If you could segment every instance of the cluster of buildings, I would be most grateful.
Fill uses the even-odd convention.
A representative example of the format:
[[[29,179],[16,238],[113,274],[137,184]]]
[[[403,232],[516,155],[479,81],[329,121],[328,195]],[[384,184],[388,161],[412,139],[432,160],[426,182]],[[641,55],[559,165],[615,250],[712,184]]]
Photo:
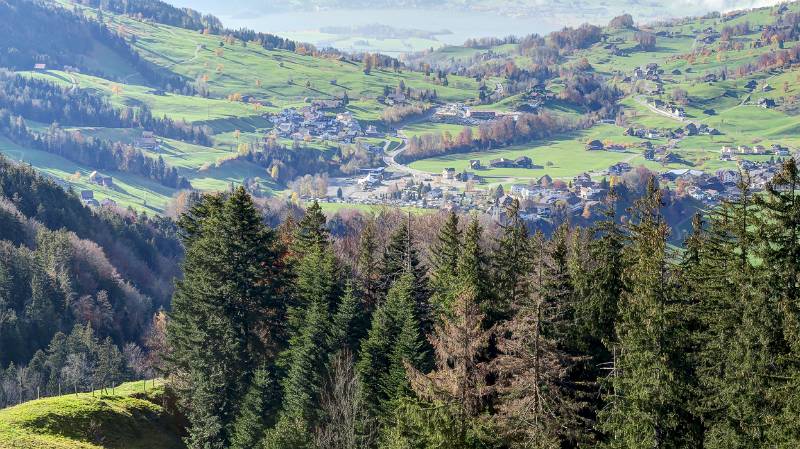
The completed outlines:
[[[94,192],[91,190],[80,190],[80,199],[82,203],[86,206],[93,207],[116,207],[116,202],[110,198],[106,198],[99,201],[94,198]]]
[[[625,130],[623,135],[637,137],[643,139],[657,139],[661,138],[676,139],[687,136],[706,135],[721,135],[721,132],[717,129],[704,124],[696,125],[693,123],[689,123],[685,127],[681,127],[672,129],[644,128],[640,128],[630,127]],[[591,148],[594,149],[604,149],[602,148]]]
[[[346,143],[352,143],[358,137],[369,135],[378,136],[377,130],[373,125],[363,129],[358,121],[353,118],[351,112],[343,112],[335,114],[326,114],[322,108],[316,105],[311,105],[300,109],[292,108],[285,109],[279,113],[271,115],[269,119],[274,125],[274,132],[280,137],[296,140],[302,140],[307,137]]]
[[[778,144],[773,144],[768,148],[763,145],[756,145],[752,146],[744,145],[740,145],[737,147],[727,146],[723,146],[720,151],[720,159],[725,161],[738,160],[739,156],[748,155],[771,155],[779,157],[787,157],[791,154],[788,148]]]
[[[500,117],[511,115],[516,118],[519,114],[509,114],[495,111],[475,110],[461,103],[449,103],[437,108],[431,120],[437,122],[465,125],[478,125],[484,122],[494,120]]]
[[[679,183],[678,193],[690,196],[708,206],[713,206],[724,200],[734,200],[741,194],[738,185],[741,175],[740,170],[732,169],[720,169],[713,173],[707,173],[699,170],[687,169],[676,169],[667,171],[659,174],[660,181]],[[750,161],[742,161],[740,165],[741,169],[749,174],[752,189],[757,191],[764,189],[767,182],[771,180],[779,170],[779,164],[766,162],[762,163]]]
[[[686,117],[685,109],[681,106],[671,102],[666,102],[659,99],[653,99],[650,103],[652,107],[672,116],[678,119],[682,119]]]

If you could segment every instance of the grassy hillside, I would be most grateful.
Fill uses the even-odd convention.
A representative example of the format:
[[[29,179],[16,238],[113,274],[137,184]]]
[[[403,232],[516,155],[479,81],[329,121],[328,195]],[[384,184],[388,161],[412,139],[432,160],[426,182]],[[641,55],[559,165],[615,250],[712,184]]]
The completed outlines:
[[[184,447],[176,432],[177,426],[174,420],[168,416],[161,404],[163,399],[163,386],[154,387],[148,381],[147,392],[143,391],[143,382],[131,382],[117,387],[114,391],[72,394],[32,401],[0,410],[0,449],[95,449],[99,448],[116,449],[179,449]]]

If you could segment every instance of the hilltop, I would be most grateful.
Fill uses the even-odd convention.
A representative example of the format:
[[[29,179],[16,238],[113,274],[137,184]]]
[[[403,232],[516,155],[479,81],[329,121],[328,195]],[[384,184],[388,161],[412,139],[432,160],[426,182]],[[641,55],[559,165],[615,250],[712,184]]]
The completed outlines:
[[[95,449],[99,448],[114,449],[179,449],[185,447],[177,434],[178,428],[177,422],[164,408],[164,385],[152,386],[152,382],[148,382],[146,393],[143,388],[144,383],[140,381],[123,384],[112,390],[72,394],[35,400],[0,410],[0,448],[57,449]]]

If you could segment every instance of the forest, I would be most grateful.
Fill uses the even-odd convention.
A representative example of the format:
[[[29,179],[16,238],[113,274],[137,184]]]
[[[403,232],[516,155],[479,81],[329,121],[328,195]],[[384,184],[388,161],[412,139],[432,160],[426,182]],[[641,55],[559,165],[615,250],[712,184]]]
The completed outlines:
[[[94,382],[95,387],[111,386],[123,380],[123,373],[141,378],[147,365],[141,361],[153,351],[144,351],[146,336],[159,327],[156,312],[169,305],[173,288],[172,279],[180,274],[177,264],[183,255],[183,248],[177,238],[177,229],[171,220],[127,211],[100,210],[95,213],[84,207],[74,192],[67,192],[27,167],[15,165],[0,156],[0,369],[4,370],[0,383],[0,406],[92,386],[92,376],[102,357],[113,354],[114,364],[107,359],[101,370],[116,366],[112,374],[98,374],[103,381]],[[73,372],[63,370],[71,356]],[[122,353],[131,361],[123,365]]]
[[[562,225],[548,235],[530,234],[513,202],[500,226],[451,213],[433,219],[391,214],[352,217],[337,235],[317,204],[310,206],[299,221],[289,216],[276,227],[265,226],[263,214],[244,189],[199,198],[177,222],[187,252],[166,325],[166,343],[160,373],[166,377],[188,421],[187,447],[282,448],[556,448],[560,447],[657,448],[797,447],[800,374],[800,283],[800,208],[797,203],[800,175],[794,160],[788,160],[763,194],[752,195],[745,176],[738,199],[693,218],[693,232],[679,249],[666,243],[670,232],[661,213],[663,190],[651,176],[641,198],[626,210],[617,210],[612,195],[605,220],[588,229]]]

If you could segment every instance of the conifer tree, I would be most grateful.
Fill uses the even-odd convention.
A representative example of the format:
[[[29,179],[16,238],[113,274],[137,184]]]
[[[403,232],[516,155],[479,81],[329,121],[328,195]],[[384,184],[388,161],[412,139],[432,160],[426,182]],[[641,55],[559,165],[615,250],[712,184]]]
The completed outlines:
[[[427,334],[431,327],[432,319],[432,313],[429,301],[428,281],[425,268],[419,261],[418,253],[414,243],[410,226],[410,215],[408,220],[400,224],[390,237],[389,243],[385,249],[380,265],[381,288],[383,293],[387,294],[389,290],[400,277],[407,273],[411,275],[412,285],[411,293],[415,311],[415,319],[419,321],[422,335]]]
[[[557,304],[550,299],[546,278],[547,273],[544,237],[539,233],[535,238],[533,247],[537,252],[526,295],[517,299],[512,305],[513,314],[509,320],[500,324],[500,338],[497,344],[499,353],[494,363],[498,376],[498,413],[504,434],[516,447],[533,448],[553,448],[560,447],[577,421],[577,408],[564,388],[570,366],[574,363],[571,357],[559,347],[550,323],[559,321]]]
[[[410,386],[405,371],[405,363],[409,363],[422,371],[426,371],[427,356],[422,335],[419,330],[420,326],[415,314],[413,299],[414,276],[410,273],[404,273],[391,288],[384,303],[380,305],[373,315],[371,326],[366,339],[361,346],[357,370],[363,387],[367,405],[372,415],[381,419],[385,419],[390,416],[393,402],[410,393]]]
[[[484,318],[480,311],[479,302],[472,287],[464,287],[457,295],[451,312],[445,315],[437,326],[430,340],[434,350],[436,362],[434,371],[424,374],[409,364],[407,368],[412,382],[412,387],[418,396],[431,402],[448,404],[452,414],[454,427],[444,433],[454,436],[449,445],[455,448],[467,447],[475,422],[487,407],[491,389],[486,382],[490,369],[489,363],[481,359],[488,348],[491,332],[484,329]]]
[[[433,293],[431,301],[436,317],[448,309],[454,297],[454,286],[461,248],[461,231],[459,227],[459,217],[455,212],[451,211],[439,231],[437,238],[431,249],[431,263],[430,282]]]
[[[365,311],[367,312],[367,316],[371,315],[378,303],[380,294],[380,276],[377,255],[378,245],[375,233],[375,224],[374,219],[370,218],[366,223],[360,237],[357,267],[359,276],[360,286],[359,290],[362,292]]]
[[[258,368],[254,372],[250,385],[243,399],[236,419],[233,425],[231,444],[231,449],[246,449],[255,447],[261,440],[267,425],[266,410],[269,402],[270,386],[270,379],[268,371],[264,368]]]
[[[302,255],[302,252],[308,248],[315,245],[320,246],[328,243],[329,232],[326,227],[327,220],[321,208],[316,200],[306,210],[303,219],[299,222],[295,231],[293,252],[298,255]]]
[[[531,265],[528,229],[519,214],[519,204],[515,199],[506,212],[507,218],[506,222],[502,227],[502,233],[497,243],[497,248],[493,254],[492,260],[493,282],[496,294],[495,302],[487,314],[488,323],[492,324],[510,317],[512,307],[528,295],[527,275],[530,271]]]
[[[758,272],[751,262],[756,246],[752,229],[757,218],[748,178],[745,172],[739,184],[740,194],[736,201],[722,203],[707,219],[695,218],[694,232],[687,242],[687,252],[681,266],[687,297],[693,300],[692,317],[699,324],[696,332],[697,352],[692,356],[699,383],[699,392],[694,410],[702,419],[705,427],[704,444],[710,448],[737,447],[762,447],[767,444],[765,426],[768,414],[773,407],[765,394],[775,377],[774,352],[775,332],[779,328],[772,306],[767,303],[759,287]]]
[[[348,282],[345,289],[336,311],[332,318],[331,342],[329,346],[333,352],[346,350],[352,354],[358,351],[360,341],[366,334],[365,316],[363,308],[363,302],[357,297],[352,284]]]
[[[774,400],[773,407],[782,410],[774,417],[767,415],[764,419],[773,425],[766,431],[771,445],[775,447],[796,447],[800,442],[800,390],[800,289],[800,189],[800,174],[795,158],[788,158],[779,171],[767,185],[765,194],[754,197],[758,207],[756,243],[755,253],[761,261],[757,272],[764,283],[759,290],[760,297],[754,303],[762,306],[754,311],[757,315],[748,318],[761,327],[762,342],[769,341],[772,345],[766,349],[764,356],[777,361],[777,372],[771,376],[770,397]]]
[[[608,435],[608,448],[651,447],[656,448],[679,447],[692,441],[694,436],[687,430],[683,411],[688,399],[680,350],[680,344],[688,339],[683,327],[682,316],[673,303],[674,290],[666,244],[668,230],[660,213],[661,197],[654,178],[650,177],[645,197],[636,202],[631,211],[632,217],[627,229],[632,243],[625,250],[626,266],[624,277],[627,287],[621,297],[620,316],[616,329],[618,343],[607,398],[607,407],[600,415],[600,426]]]
[[[494,292],[490,282],[491,271],[488,258],[481,245],[483,230],[478,221],[477,217],[473,217],[465,230],[463,246],[456,268],[458,289],[472,289],[473,290],[482,314],[486,315],[491,309],[494,299]],[[490,327],[489,323],[483,320],[486,328]]]
[[[284,312],[283,281],[278,268],[274,234],[265,227],[249,196],[242,187],[227,196],[205,196],[181,221],[187,253],[183,264],[184,279],[177,282],[168,334],[171,347],[170,372],[182,381],[174,383],[188,412],[189,424],[187,442],[189,447],[224,447],[230,445],[230,431],[249,379],[257,366],[265,362],[278,351],[278,344],[274,338],[282,324]]]

